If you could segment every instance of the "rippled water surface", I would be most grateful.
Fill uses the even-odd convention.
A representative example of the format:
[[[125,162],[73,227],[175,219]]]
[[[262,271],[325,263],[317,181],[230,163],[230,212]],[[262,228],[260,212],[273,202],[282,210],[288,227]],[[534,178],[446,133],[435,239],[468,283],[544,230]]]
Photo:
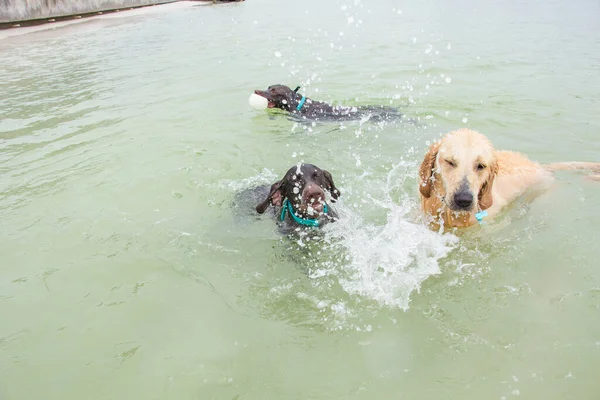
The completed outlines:
[[[185,3],[95,19],[47,30],[0,31],[0,399],[474,399],[596,399],[600,390],[600,248],[598,244],[600,185],[577,174],[559,173],[556,187],[533,201],[518,201],[494,222],[465,231],[440,233],[427,229],[418,218],[416,172],[429,141],[452,128],[467,126],[488,135],[498,148],[518,150],[539,161],[600,161],[600,83],[600,4],[592,0],[423,2],[346,0],[289,2],[252,0],[217,7]],[[271,219],[255,215],[247,204],[233,201],[242,190],[275,181],[299,161],[311,162],[331,172],[343,195],[336,206],[342,219],[316,234],[294,239],[282,238]],[[369,122],[296,123],[282,114],[249,109],[248,94],[276,83],[298,86],[312,98],[347,105],[383,104],[401,107],[409,121],[380,124]]]

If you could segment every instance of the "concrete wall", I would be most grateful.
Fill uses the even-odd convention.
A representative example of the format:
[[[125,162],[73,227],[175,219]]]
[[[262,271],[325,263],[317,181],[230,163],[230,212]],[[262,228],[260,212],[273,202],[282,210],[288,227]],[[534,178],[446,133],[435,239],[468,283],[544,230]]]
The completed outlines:
[[[0,23],[5,23],[47,18],[55,18],[65,16],[74,15],[125,8],[167,3],[173,2],[178,0],[0,0]]]

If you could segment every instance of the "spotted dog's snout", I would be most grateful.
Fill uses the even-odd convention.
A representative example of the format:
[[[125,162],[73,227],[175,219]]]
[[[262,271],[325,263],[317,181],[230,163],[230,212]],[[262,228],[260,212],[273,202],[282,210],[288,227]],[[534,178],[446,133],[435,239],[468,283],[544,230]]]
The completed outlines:
[[[323,211],[324,206],[325,202],[325,193],[322,188],[318,185],[314,183],[308,183],[302,193],[303,203],[310,207],[315,211],[319,213]]]

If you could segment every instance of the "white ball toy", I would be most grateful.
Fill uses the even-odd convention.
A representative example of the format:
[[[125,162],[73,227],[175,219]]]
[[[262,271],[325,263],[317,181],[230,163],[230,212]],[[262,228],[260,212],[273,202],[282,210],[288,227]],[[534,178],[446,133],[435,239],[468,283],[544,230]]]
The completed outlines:
[[[268,106],[268,101],[266,98],[259,95],[255,93],[252,93],[249,98],[248,101],[250,106],[255,109],[260,110],[266,109]]]

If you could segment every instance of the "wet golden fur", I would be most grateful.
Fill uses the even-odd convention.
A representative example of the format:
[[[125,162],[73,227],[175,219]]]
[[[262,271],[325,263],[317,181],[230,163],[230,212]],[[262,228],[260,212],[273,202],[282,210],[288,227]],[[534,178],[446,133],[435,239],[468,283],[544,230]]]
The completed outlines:
[[[492,144],[483,134],[467,129],[459,129],[449,133],[440,140],[431,145],[421,165],[419,173],[421,205],[424,212],[432,216],[436,224],[448,227],[461,227],[473,225],[477,222],[475,215],[478,211],[486,210],[488,214],[487,218],[493,218],[505,206],[531,188],[543,187],[553,181],[551,171],[561,169],[585,169],[600,173],[600,163],[558,163],[543,166],[516,152],[495,150]],[[467,191],[471,193],[474,200],[472,206],[467,210],[460,209],[452,200],[459,189],[463,192]]]

